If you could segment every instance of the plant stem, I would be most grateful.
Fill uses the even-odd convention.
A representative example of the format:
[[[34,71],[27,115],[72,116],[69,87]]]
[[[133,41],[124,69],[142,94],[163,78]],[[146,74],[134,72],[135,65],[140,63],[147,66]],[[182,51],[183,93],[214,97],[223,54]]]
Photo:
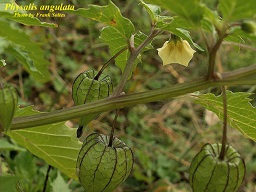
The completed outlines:
[[[219,49],[222,42],[225,37],[224,35],[221,35],[216,43],[212,48],[208,48],[209,55],[208,64],[208,69],[206,77],[206,79],[212,79],[214,78],[214,74],[216,61],[216,56],[217,52]]]
[[[4,89],[4,86],[2,82],[1,81],[0,79],[0,89]]]
[[[249,77],[252,76],[255,78],[256,70],[256,64],[252,65],[251,65],[247,67],[246,67],[231,71],[232,72],[228,72],[222,73],[221,77],[227,80],[234,80],[239,78],[242,79],[242,78],[245,79],[251,78]]]
[[[227,138],[227,103],[226,90],[225,86],[220,87],[222,88],[222,92],[223,104],[223,127],[222,144],[221,151],[219,157],[220,160],[223,161],[225,157],[226,150]]]
[[[44,186],[42,192],[45,192],[46,191],[47,183],[49,177],[49,173],[52,168],[51,164],[50,166],[49,164],[48,167],[45,179],[44,184]]]
[[[112,97],[120,95],[120,94],[123,90],[126,83],[133,69],[134,63],[137,57],[141,52],[153,39],[153,38],[157,36],[161,31],[157,30],[156,31],[153,27],[151,31],[151,32],[147,38],[136,48],[134,48],[133,41],[134,43],[134,39],[131,39],[130,42],[130,55],[128,59],[123,73],[119,83],[114,91],[112,95]]]
[[[94,80],[98,80],[98,79],[103,72],[108,66],[111,62],[112,62],[122,53],[129,48],[125,47],[123,48],[119,51],[105,63],[97,74],[94,78]]]
[[[114,118],[112,127],[109,141],[109,145],[107,146],[112,147],[113,142],[114,138],[114,131],[116,127],[117,118],[119,114],[119,111],[121,110],[117,109],[115,114],[115,118]]]
[[[26,128],[49,124],[64,121],[83,116],[89,114],[95,113],[99,113],[125,107],[129,107],[133,105],[146,103],[158,101],[168,99],[201,90],[207,89],[212,87],[221,86],[228,85],[226,86],[247,85],[256,85],[256,79],[238,80],[240,79],[229,80],[227,81],[224,79],[214,81],[210,80],[206,80],[202,78],[194,81],[175,85],[171,85],[160,89],[137,93],[123,95],[119,95],[114,97],[103,99],[83,105],[76,106],[68,108],[46,113],[41,113],[33,115],[17,117],[13,119],[11,130]],[[0,131],[3,131],[3,128],[0,124]]]

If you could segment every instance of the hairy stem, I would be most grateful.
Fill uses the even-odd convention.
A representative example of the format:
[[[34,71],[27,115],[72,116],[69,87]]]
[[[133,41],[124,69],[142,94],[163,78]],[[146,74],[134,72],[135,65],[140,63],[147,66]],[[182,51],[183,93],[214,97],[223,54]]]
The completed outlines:
[[[226,90],[225,86],[220,87],[222,88],[222,92],[223,104],[223,129],[222,142],[222,146],[221,151],[219,157],[219,159],[223,161],[225,157],[226,150],[227,138],[227,105]]]
[[[82,105],[72,107],[51,112],[32,115],[20,117],[15,117],[13,120],[11,130],[26,128],[49,124],[64,121],[71,119],[80,117],[89,114],[95,113],[99,113],[125,107],[130,107],[137,104],[141,104],[146,103],[169,99],[197,91],[207,89],[212,87],[221,86],[228,85],[226,86],[249,85],[256,85],[256,79],[238,80],[240,79],[228,80],[223,79],[214,81],[210,80],[206,80],[202,78],[194,81],[175,85],[170,85],[164,88],[143,92],[135,93],[131,94],[121,95],[100,100]],[[3,128],[0,124],[0,131],[3,131]]]

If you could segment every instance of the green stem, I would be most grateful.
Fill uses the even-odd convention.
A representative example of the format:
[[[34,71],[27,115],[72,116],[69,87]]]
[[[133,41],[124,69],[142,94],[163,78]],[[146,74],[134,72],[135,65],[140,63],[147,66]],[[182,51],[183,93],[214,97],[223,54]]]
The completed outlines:
[[[0,89],[4,89],[4,86],[2,82],[1,81],[0,79]]]
[[[240,79],[226,81],[225,79],[214,81],[202,79],[199,79],[194,81],[181,84],[173,85],[168,86],[164,88],[155,90],[137,93],[116,96],[85,104],[64,109],[58,110],[51,112],[14,118],[12,124],[12,130],[32,127],[54,123],[64,121],[75,118],[95,113],[95,114],[106,111],[114,110],[119,108],[128,107],[138,104],[153,102],[168,99],[197,91],[206,89],[217,86],[221,86],[228,85],[226,86],[247,85],[256,85],[256,79],[249,80],[251,79],[241,81]],[[3,127],[0,125],[0,131],[3,131]]]
[[[123,48],[119,51],[105,63],[102,67],[98,73],[94,78],[94,80],[98,80],[98,79],[103,72],[108,66],[111,62],[112,62],[122,53],[129,48],[125,47]]]
[[[232,72],[228,72],[222,73],[222,75],[221,76],[227,80],[243,79],[241,78],[247,79],[251,76],[255,78],[256,70],[256,64],[252,65],[251,65],[247,67],[246,67],[231,71]]]
[[[226,36],[220,36],[218,40],[214,46],[213,47],[208,49],[209,53],[208,68],[206,79],[213,79],[214,77],[215,68],[216,60],[216,56],[217,52],[219,49],[222,42],[225,37]]]
[[[219,157],[220,160],[223,161],[225,157],[226,152],[227,136],[227,103],[226,90],[225,86],[222,86],[222,90],[223,106],[223,127],[222,144],[221,151]]]
[[[147,38],[135,49],[134,50],[134,45],[130,45],[130,55],[128,59],[123,73],[119,83],[116,88],[112,95],[112,97],[120,95],[120,94],[123,90],[126,83],[129,77],[132,72],[135,61],[137,57],[141,52],[153,39],[153,38],[157,36],[161,31],[157,30],[156,31],[153,27],[151,31],[151,32]],[[133,42],[133,39],[130,41]]]

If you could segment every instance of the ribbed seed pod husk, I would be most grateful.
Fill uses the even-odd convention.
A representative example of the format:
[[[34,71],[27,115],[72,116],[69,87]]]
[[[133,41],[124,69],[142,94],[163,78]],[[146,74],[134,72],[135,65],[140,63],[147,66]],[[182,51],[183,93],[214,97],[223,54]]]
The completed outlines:
[[[243,181],[245,174],[245,163],[241,157],[232,146],[228,145],[226,147],[226,152],[224,160],[220,160],[219,157],[221,149],[222,144],[205,144],[202,148],[200,152],[196,155],[191,164],[189,172],[190,174],[190,184],[194,192],[234,192],[238,190]]]
[[[111,79],[109,76],[102,74],[99,78],[98,80],[94,79],[97,73],[95,70],[90,70],[82,73],[78,75],[76,79],[74,81],[72,89],[72,97],[75,105],[80,105],[91,102],[96,101],[100,99],[105,98],[111,95],[113,91],[113,88]],[[85,125],[86,125],[95,118],[95,117],[100,114],[88,114],[88,115],[81,117],[80,120],[79,127],[77,131],[77,137],[80,137],[82,134],[82,130]]]
[[[133,154],[131,149],[124,143],[120,140],[114,136],[112,146],[109,146],[109,136],[97,133],[92,133],[86,138],[80,151],[78,156],[77,163],[77,172],[80,182],[85,189],[86,192],[111,192],[126,179],[129,175],[132,169],[133,165]]]
[[[5,132],[9,131],[12,121],[17,105],[17,99],[18,101],[17,93],[14,87],[9,85],[5,85],[1,90],[0,88],[0,123],[1,123],[3,127]]]

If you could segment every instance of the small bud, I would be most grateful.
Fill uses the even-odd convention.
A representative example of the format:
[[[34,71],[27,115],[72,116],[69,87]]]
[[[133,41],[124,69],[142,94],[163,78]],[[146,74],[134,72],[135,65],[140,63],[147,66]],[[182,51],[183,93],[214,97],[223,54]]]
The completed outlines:
[[[243,22],[242,20],[241,28],[242,30],[248,33],[256,35],[256,22],[249,20],[244,20]]]

